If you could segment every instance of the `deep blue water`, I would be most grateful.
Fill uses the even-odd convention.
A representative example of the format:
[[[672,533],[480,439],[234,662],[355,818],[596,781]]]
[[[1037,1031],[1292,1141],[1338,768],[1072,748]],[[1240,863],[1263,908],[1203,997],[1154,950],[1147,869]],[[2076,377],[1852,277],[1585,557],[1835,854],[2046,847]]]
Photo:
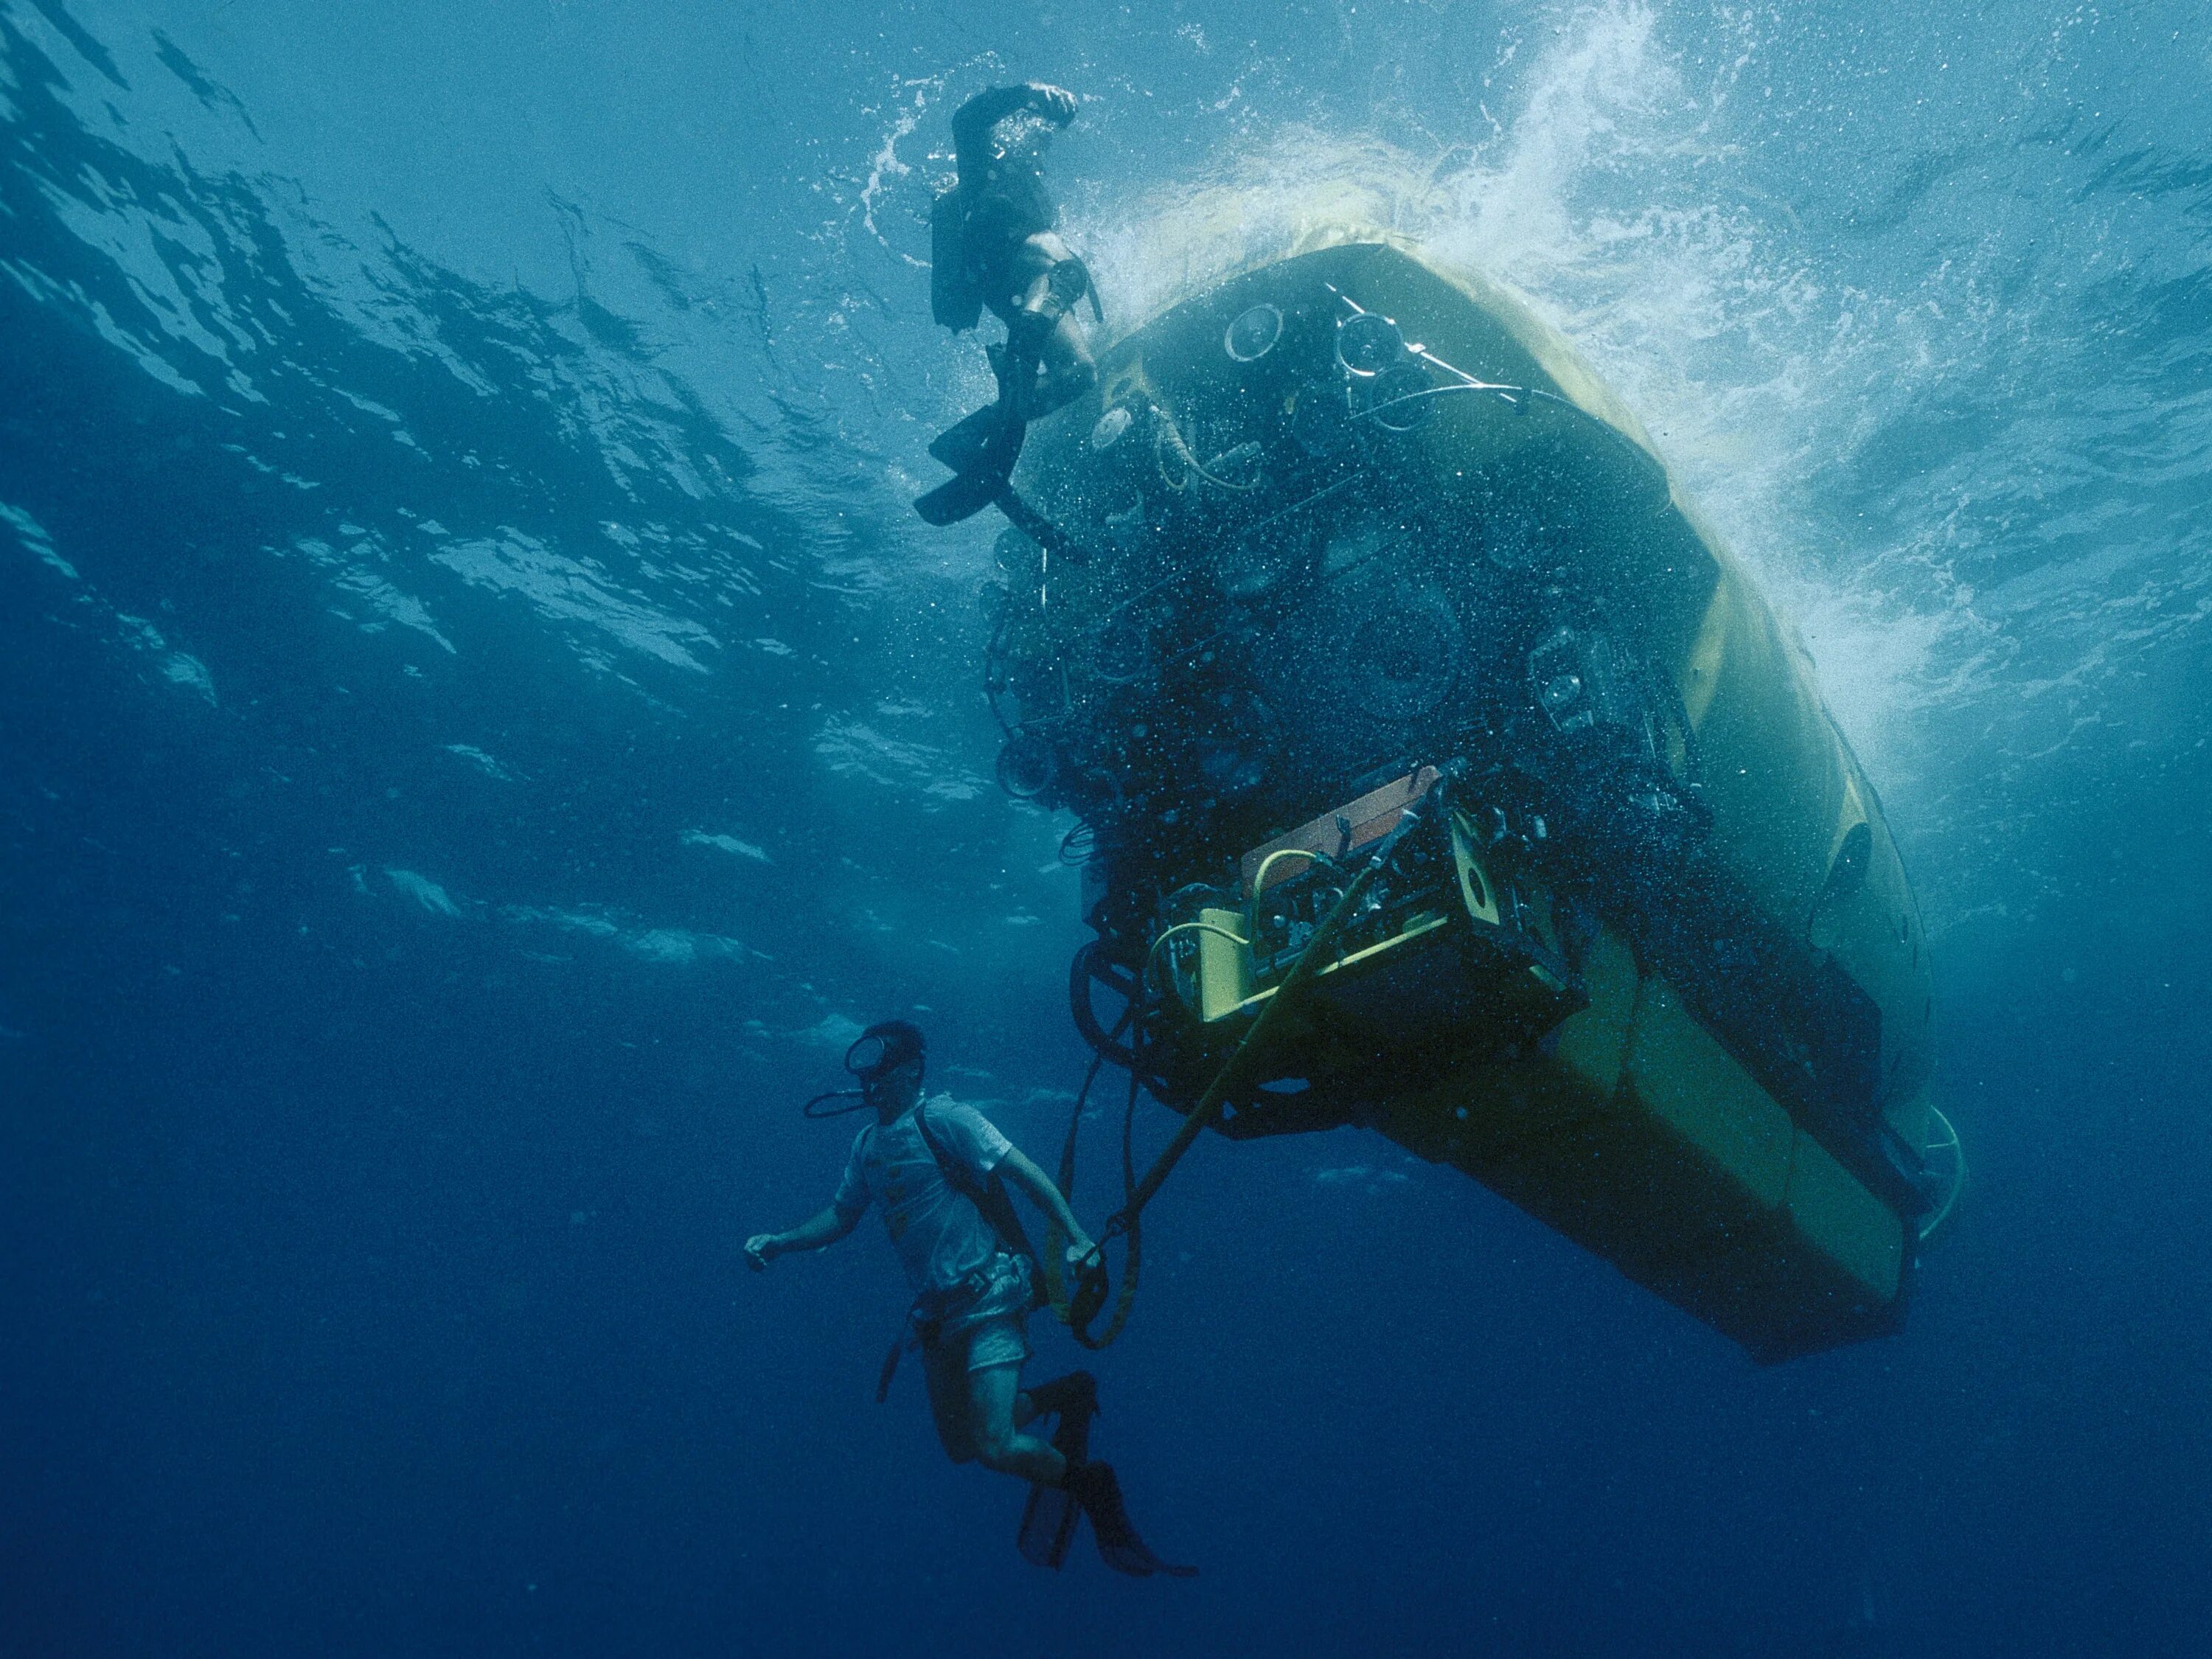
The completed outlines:
[[[392,0],[387,5],[0,0],[0,1652],[11,1656],[589,1653],[2068,1655],[2212,1650],[2205,926],[2211,916],[2212,35],[2197,5],[1304,4],[779,9],[674,0]],[[928,325],[922,216],[962,96],[1031,75],[1086,94],[1054,167],[1115,319],[1310,215],[1382,222],[1520,287],[1611,380],[1805,635],[1915,871],[1937,955],[1942,1101],[1968,1142],[1974,1177],[1899,1337],[1767,1370],[1466,1181],[1356,1133],[1197,1150],[1149,1218],[1146,1291],[1106,1364],[1103,1437],[1157,1541],[1206,1568],[1188,1585],[1029,1570],[1008,1547],[1018,1490],[939,1456],[911,1375],[881,1409],[869,1387],[903,1297],[879,1232],[753,1278],[737,1245],[825,1199],[847,1137],[797,1118],[856,1019],[922,1007],[945,1080],[1045,1157],[1084,1059],[1062,1006],[1077,907],[1055,821],[999,795],[978,673],[991,529],[931,533],[908,511],[928,435],[983,392],[981,354]]]

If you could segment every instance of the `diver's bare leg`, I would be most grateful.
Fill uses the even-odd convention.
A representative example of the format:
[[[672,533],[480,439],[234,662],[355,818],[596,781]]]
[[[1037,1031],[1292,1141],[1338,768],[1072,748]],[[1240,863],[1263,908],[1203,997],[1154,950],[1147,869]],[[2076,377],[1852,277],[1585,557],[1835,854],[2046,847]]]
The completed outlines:
[[[1066,1459],[1048,1443],[1018,1431],[1014,1419],[1018,1389],[1019,1364],[1012,1363],[967,1372],[967,1421],[976,1460],[990,1468],[1039,1484],[1057,1485],[1066,1474]]]
[[[1054,273],[1061,267],[1075,269],[1072,252],[1056,234],[1047,232],[1028,237],[1018,250],[1015,268],[1024,284],[1014,297],[1014,316],[1008,319],[1010,335],[1020,327],[1017,319],[1050,316],[1054,322],[1036,350],[1042,379],[1019,386],[1018,410],[1024,420],[1039,420],[1087,391],[1097,383],[1097,368],[1079,324],[1066,307],[1073,304],[1067,296],[1053,295]]]
[[[1042,377],[1030,379],[1019,386],[1016,393],[1018,413],[1024,421],[1038,421],[1091,389],[1097,382],[1097,369],[1079,323],[1072,314],[1061,314],[1045,338],[1036,358]],[[1047,304],[1048,276],[1039,276],[1026,295],[1021,310],[1034,313]]]
[[[1072,315],[1062,315],[1048,338],[1041,355],[1044,377],[1030,393],[1028,419],[1038,419],[1089,392],[1097,383],[1097,369],[1075,318]]]
[[[975,1461],[979,1454],[971,1417],[966,1342],[957,1341],[942,1347],[927,1344],[921,1350],[933,1419],[940,1443],[950,1460],[957,1465]]]
[[[1043,293],[1036,283],[1048,275],[1054,267],[1073,258],[1072,251],[1056,232],[1046,231],[1027,236],[1014,252],[1013,272],[1021,283],[1022,296],[1018,303],[1035,304]]]

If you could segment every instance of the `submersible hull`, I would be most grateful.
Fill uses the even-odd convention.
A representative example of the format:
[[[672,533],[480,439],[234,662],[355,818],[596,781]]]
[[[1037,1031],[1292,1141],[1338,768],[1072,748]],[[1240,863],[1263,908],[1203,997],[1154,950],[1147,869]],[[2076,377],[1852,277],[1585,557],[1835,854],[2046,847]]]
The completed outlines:
[[[1027,534],[1007,531],[989,685],[1007,737],[1000,779],[1012,792],[1077,812],[1086,921],[1098,933],[1075,965],[1075,1013],[1086,1035],[1187,1112],[1271,995],[1338,893],[1407,806],[1437,793],[1296,1005],[1289,1002],[1218,1127],[1235,1137],[1363,1124],[1424,1158],[1456,1166],[1767,1360],[1889,1331],[1902,1316],[1926,1198],[1930,991],[1920,920],[1877,799],[1822,703],[1807,653],[1674,484],[1637,422],[1526,306],[1478,277],[1445,273],[1389,240],[1346,239],[1247,271],[1161,314],[1112,346],[1091,398],[1034,431],[1014,483]]]

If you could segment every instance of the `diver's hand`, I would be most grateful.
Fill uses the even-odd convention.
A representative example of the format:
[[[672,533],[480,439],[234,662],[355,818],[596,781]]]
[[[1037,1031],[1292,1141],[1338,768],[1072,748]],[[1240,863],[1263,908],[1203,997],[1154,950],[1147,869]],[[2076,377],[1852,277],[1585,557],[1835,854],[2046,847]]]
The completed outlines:
[[[1043,83],[1030,83],[1029,88],[1035,107],[1056,125],[1064,127],[1074,119],[1079,107],[1077,97],[1067,90]]]
[[[781,1251],[782,1241],[779,1234],[763,1233],[749,1238],[744,1247],[744,1253],[749,1267],[757,1272],[764,1271],[769,1263]]]
[[[1079,1277],[1090,1268],[1103,1262],[1103,1255],[1099,1246],[1086,1237],[1078,1237],[1071,1238],[1065,1252],[1065,1266],[1070,1275]]]

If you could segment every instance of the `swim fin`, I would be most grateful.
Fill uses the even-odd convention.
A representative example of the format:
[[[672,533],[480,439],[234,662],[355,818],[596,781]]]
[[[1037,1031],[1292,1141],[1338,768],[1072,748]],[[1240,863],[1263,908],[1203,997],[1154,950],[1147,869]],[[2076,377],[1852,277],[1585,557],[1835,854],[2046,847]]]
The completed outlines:
[[[1024,1558],[1037,1566],[1061,1569],[1074,1538],[1081,1509],[1066,1487],[1032,1485],[1018,1535],[1018,1548]],[[1056,1413],[1058,1419],[1051,1441],[1073,1468],[1086,1461],[1091,1422],[1097,1412],[1096,1379],[1088,1370],[1079,1370],[1026,1390],[1039,1416]]]
[[[1026,435],[1026,424],[1007,416],[994,404],[970,416],[939,437],[932,450],[941,445],[966,461],[953,478],[915,500],[915,509],[927,522],[939,527],[965,520],[992,503],[1007,489],[1008,480]]]
[[[1080,1510],[1073,1497],[1063,1487],[1032,1485],[1016,1540],[1021,1556],[1034,1565],[1057,1570],[1063,1567],[1075,1535]]]
[[[1158,1574],[1177,1577],[1196,1577],[1197,1567],[1170,1564],[1158,1557],[1138,1534],[1129,1516],[1112,1466],[1102,1462],[1091,1462],[1071,1467],[1066,1478],[1066,1488],[1091,1521],[1100,1554],[1110,1567],[1130,1577],[1146,1577]]]
[[[1010,417],[1003,404],[994,404],[981,408],[938,435],[927,447],[932,457],[957,472],[966,472],[982,460],[993,440],[999,436],[999,429]]]

